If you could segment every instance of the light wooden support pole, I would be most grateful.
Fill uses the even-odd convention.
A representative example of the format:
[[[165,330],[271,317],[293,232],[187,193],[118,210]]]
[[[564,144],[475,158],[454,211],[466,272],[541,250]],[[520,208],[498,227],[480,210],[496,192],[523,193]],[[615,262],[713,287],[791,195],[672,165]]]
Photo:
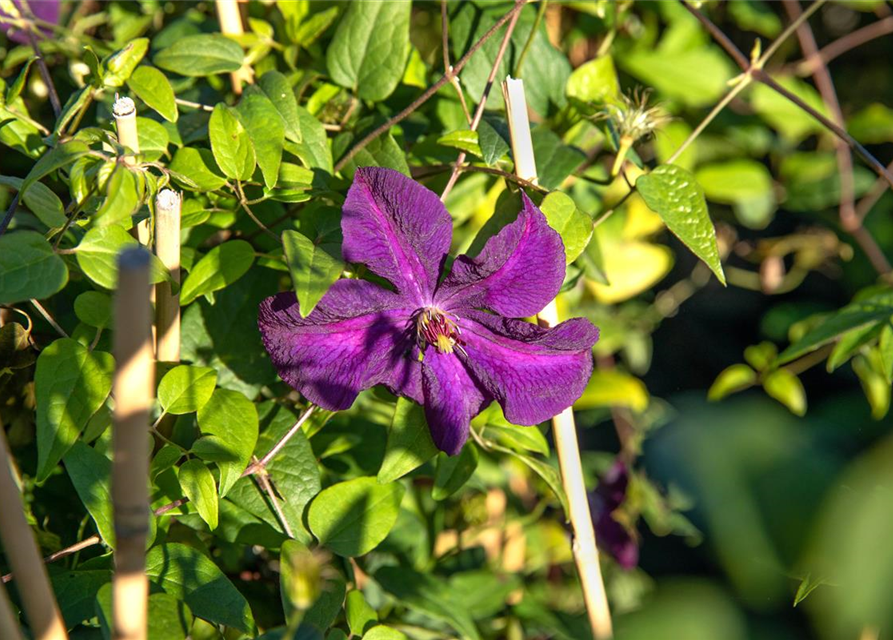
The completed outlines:
[[[6,557],[12,569],[18,592],[34,638],[38,640],[67,640],[68,636],[49,581],[45,566],[25,516],[20,493],[16,480],[17,475],[2,426],[0,424],[0,505],[4,506],[0,520],[0,532]]]
[[[156,219],[155,232],[155,250],[158,257],[170,272],[174,282],[179,286],[180,280],[180,242],[181,196],[170,189],[163,189],[156,198],[155,215]],[[173,293],[171,283],[161,282],[155,286],[156,312],[155,316],[156,360],[166,362],[180,362],[180,314],[179,295]]]
[[[115,572],[113,580],[113,639],[118,640],[145,640],[147,633],[148,582],[145,572],[145,550],[149,521],[148,469],[149,461],[149,413],[152,401],[154,381],[154,363],[151,339],[151,314],[149,272],[150,255],[142,246],[123,250],[118,258],[118,286],[115,298],[115,314],[114,351],[117,364],[114,381],[115,410],[113,420],[113,437],[112,496],[116,542],[115,549]]]
[[[221,31],[224,35],[237,37],[243,35],[244,31],[238,0],[216,0],[216,7]],[[240,69],[231,73],[231,79],[233,92],[238,95],[241,95],[243,82],[251,84],[253,80],[253,73],[250,67],[244,64]]]
[[[567,494],[570,520],[573,533],[572,549],[594,638],[601,640],[612,638],[613,634],[610,613],[601,571],[595,535],[583,473],[573,411],[569,408],[553,418],[553,435],[558,456],[563,488]],[[535,183],[538,178],[530,131],[525,94],[522,80],[508,77],[503,84],[503,88],[515,164],[515,170],[518,177]],[[557,325],[559,321],[556,303],[554,299],[537,315],[541,326],[551,327]]]
[[[11,640],[22,640],[23,637],[17,619],[16,615],[8,598],[5,587],[0,582],[0,638]]]
[[[134,101],[130,98],[126,97],[117,97],[114,103],[112,111],[115,118],[119,144],[131,150],[135,154],[140,153],[140,148],[137,130],[136,113],[136,109]],[[136,159],[133,155],[128,155],[123,158],[123,162],[129,165],[135,165]]]
[[[115,118],[119,145],[129,149],[135,154],[140,154],[140,148],[137,125],[137,113],[134,101],[128,97],[116,97],[112,110]],[[139,240],[141,244],[148,245],[150,238],[149,220],[143,220],[136,225],[135,229],[131,229],[131,234]],[[120,161],[129,166],[134,166],[137,162],[135,155],[127,154]]]

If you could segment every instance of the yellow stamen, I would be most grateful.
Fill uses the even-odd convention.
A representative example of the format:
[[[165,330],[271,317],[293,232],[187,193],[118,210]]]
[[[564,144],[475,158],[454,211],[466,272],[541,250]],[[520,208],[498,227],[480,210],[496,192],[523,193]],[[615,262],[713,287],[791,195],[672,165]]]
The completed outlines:
[[[453,342],[448,336],[444,335],[437,335],[437,341],[436,348],[442,353],[449,354],[453,352]]]

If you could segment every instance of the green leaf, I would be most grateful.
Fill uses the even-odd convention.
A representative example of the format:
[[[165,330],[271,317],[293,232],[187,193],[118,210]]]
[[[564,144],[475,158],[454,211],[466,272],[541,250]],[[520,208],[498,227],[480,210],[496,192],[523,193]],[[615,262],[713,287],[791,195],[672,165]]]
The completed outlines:
[[[200,296],[225,288],[243,276],[250,268],[254,261],[254,249],[249,243],[243,240],[232,240],[216,246],[197,262],[183,284],[180,296],[181,305],[185,306]]]
[[[52,588],[58,602],[60,610],[67,628],[72,628],[85,621],[95,616],[94,604],[97,594],[102,586],[111,582],[112,572],[108,570],[89,570],[67,571],[51,575]]]
[[[620,90],[617,74],[611,55],[604,55],[583,64],[573,71],[568,79],[566,90],[567,96],[588,103],[601,104],[611,102],[619,98]]]
[[[257,162],[261,170],[266,187],[272,189],[277,183],[285,136],[285,125],[279,112],[272,102],[260,89],[254,88],[254,90],[246,89],[245,94],[236,108],[236,112],[249,135],[255,149]]]
[[[206,76],[220,73],[237,71],[241,68],[244,56],[242,49],[235,41],[219,34],[197,34],[184,37],[177,40],[170,46],[155,54],[153,60],[155,65],[165,70],[187,76]]]
[[[893,140],[893,109],[875,101],[852,116],[848,120],[846,129],[855,139],[864,144],[882,144]]]
[[[164,126],[153,120],[143,117],[137,117],[137,123],[138,137],[141,155],[148,161],[153,162],[159,159],[167,153],[167,148],[170,142],[168,133]]]
[[[736,216],[749,227],[762,228],[768,223],[776,205],[771,175],[763,164],[753,160],[741,158],[729,161],[701,166],[695,174],[696,180],[703,188],[707,199],[720,203],[734,205]]]
[[[179,543],[171,543],[155,547],[148,552],[146,560],[146,572],[150,580],[156,583],[168,594],[186,603],[193,614],[211,622],[228,626],[249,634],[254,632],[255,625],[249,604],[221,570],[210,560],[195,549]]]
[[[576,148],[565,145],[559,137],[548,128],[544,126],[538,126],[532,133],[534,155],[536,162],[539,184],[545,188],[551,190],[559,188],[564,181],[586,158],[585,154]]]
[[[38,358],[35,373],[35,387],[38,459],[37,478],[39,482],[44,481],[56,465],[75,442],[90,418],[104,403],[111,389],[114,360],[110,354],[98,351],[90,351],[75,340],[64,338],[55,341],[43,350]]]
[[[316,600],[304,615],[302,623],[321,631],[331,627],[341,612],[344,604],[346,589],[346,582],[340,575],[336,574],[323,582],[323,587]]]
[[[106,71],[103,75],[103,81],[106,86],[114,88],[123,86],[126,81],[130,78],[137,66],[143,59],[149,48],[149,38],[137,38],[128,43],[124,48],[112,54],[105,62]]]
[[[217,372],[212,368],[184,365],[179,365],[168,371],[164,376],[158,386],[158,399],[165,411],[171,414],[180,415],[200,410],[211,399],[217,380]]]
[[[310,168],[319,168],[329,173],[333,173],[333,165],[332,154],[327,135],[322,123],[318,120],[307,110],[299,106],[297,110],[300,121],[303,140],[300,144],[286,143],[286,148],[300,158],[304,164]]]
[[[75,442],[63,458],[66,470],[78,495],[94,522],[97,530],[105,543],[114,548],[115,544],[115,536],[113,510],[110,486],[112,465],[110,460],[101,453],[83,442]],[[147,508],[146,516],[147,522],[150,516]]]
[[[763,385],[767,394],[780,402],[796,415],[801,416],[805,415],[807,406],[805,391],[799,379],[792,373],[785,369],[777,369],[769,374],[763,381]]]
[[[508,422],[504,416],[502,409],[498,403],[493,403],[473,420],[472,426],[476,427],[480,425],[484,427],[483,435],[488,438],[492,437],[502,444],[523,452],[532,451],[547,456],[549,455],[549,445],[542,433],[536,426],[518,426]]]
[[[779,355],[778,364],[784,364],[792,361],[832,341],[848,331],[871,324],[886,322],[893,316],[893,292],[885,291],[855,301],[831,315],[823,322],[809,331]]]
[[[111,290],[117,288],[117,257],[122,250],[130,246],[135,246],[139,243],[120,226],[113,225],[105,227],[97,227],[89,230],[75,250],[78,264],[85,275],[98,285]],[[170,274],[161,262],[155,255],[150,256],[150,282],[155,283],[170,280]]]
[[[834,346],[826,362],[826,370],[830,373],[849,360],[868,344],[880,338],[883,326],[879,323],[865,325],[844,333]],[[773,361],[777,353],[773,354]]]
[[[246,468],[250,461],[258,440],[258,416],[256,406],[240,392],[223,389],[217,389],[206,404],[199,409],[197,417],[199,427],[204,437],[197,441],[196,445],[210,437],[228,454],[229,460],[216,460],[220,473],[220,496],[224,497]]]
[[[504,121],[489,120],[485,117],[480,123],[478,129],[478,136],[480,148],[485,162],[491,166],[495,166],[499,160],[503,158],[510,149],[508,141],[509,137],[507,125]]]
[[[284,253],[299,303],[300,314],[304,317],[310,314],[320,300],[339,277],[344,267],[338,250],[338,258],[330,253],[331,249],[317,244],[305,235],[293,230],[287,230],[282,233]]]
[[[608,370],[599,370],[595,370],[582,395],[574,404],[574,410],[584,410],[605,407],[625,407],[637,412],[645,411],[649,403],[649,395],[646,387],[640,380],[630,375],[614,369]]]
[[[875,349],[869,351],[864,355],[859,355],[854,358],[852,364],[853,370],[859,379],[865,395],[871,408],[872,419],[879,420],[883,419],[889,411],[891,399],[891,387],[886,378],[880,370],[883,368],[879,352]]]
[[[193,458],[183,463],[179,468],[178,477],[180,485],[184,493],[196,507],[201,517],[208,525],[211,530],[216,529],[218,524],[218,498],[214,479],[210,471],[204,463],[200,460]]]
[[[72,164],[79,158],[89,154],[89,147],[83,142],[74,140],[59,144],[50,150],[39,159],[25,178],[20,190],[21,197],[24,199],[30,187],[35,183],[54,171]]]
[[[401,80],[410,50],[409,33],[411,2],[403,0],[391,2],[351,2],[339,23],[332,41],[327,48],[327,65],[331,78],[340,85],[354,90],[361,99],[377,103],[389,97]]]
[[[824,129],[822,124],[789,100],[771,88],[757,82],[750,93],[753,108],[764,120],[790,142],[795,143],[812,134],[822,133]],[[778,83],[825,117],[831,117],[826,106],[819,93],[813,86],[798,78],[787,77],[778,79]]]
[[[64,213],[64,207],[58,196],[43,183],[35,182],[22,199],[26,207],[44,224],[51,229],[61,228],[66,223],[67,219]],[[19,190],[24,180],[19,178],[0,176],[0,185]]]
[[[893,326],[889,323],[884,325],[881,331],[878,342],[878,349],[881,360],[883,374],[888,383],[893,382]]]
[[[444,453],[440,453],[437,459],[437,465],[432,492],[432,498],[439,501],[444,500],[463,486],[473,474],[477,467],[479,458],[478,448],[469,442],[457,456],[449,456]]]
[[[721,97],[727,89],[727,82],[733,77],[734,69],[725,55],[719,50],[713,47],[690,48],[683,51],[667,52],[644,47],[629,55],[625,55],[618,59],[622,67],[649,86],[655,87],[662,94],[681,101],[690,107],[699,107],[708,106]]]
[[[63,289],[68,281],[68,270],[63,260],[55,254],[51,245],[41,234],[31,231],[17,231],[0,236],[0,303],[11,304],[32,299],[44,299]]]
[[[308,544],[312,539],[303,522],[304,508],[321,489],[320,470],[309,442],[303,431],[299,430],[288,441],[278,454],[268,463],[266,468],[275,487],[283,498],[280,508],[295,538]],[[238,480],[228,495],[228,499],[262,520],[278,531],[284,531],[277,515],[260,489],[251,477]],[[272,417],[269,410],[262,410],[262,422],[272,422],[260,435],[254,453],[259,457],[265,455],[295,424],[296,418],[291,412],[270,402],[265,409],[272,409]]]
[[[176,103],[176,98],[172,87],[166,76],[156,68],[144,65],[137,68],[127,81],[127,85],[134,94],[147,105],[169,122],[176,122],[178,118],[178,109]]]
[[[799,585],[793,601],[793,606],[795,607],[809,596],[815,589],[824,584],[829,584],[826,578],[822,577],[814,578],[808,572]]]
[[[198,149],[190,147],[184,147],[177,150],[169,167],[175,178],[189,188],[201,191],[214,191],[226,184],[226,180],[218,167],[211,151],[206,149]]]
[[[7,104],[13,103],[20,95],[25,85],[29,71],[33,63],[37,60],[37,56],[31,56],[20,70],[18,75],[8,90],[5,99]],[[0,103],[2,103],[2,95],[0,95]]]
[[[363,477],[336,484],[318,494],[309,506],[308,521],[310,529],[322,545],[338,555],[352,557],[364,555],[380,544],[396,522],[404,492],[403,486],[397,483],[379,484],[375,478]]]
[[[357,168],[365,166],[379,166],[393,169],[409,176],[410,172],[404,152],[398,144],[389,133],[378,137],[361,150],[345,165],[344,174],[352,179]]]
[[[296,143],[302,143],[301,120],[294,91],[285,76],[277,71],[267,71],[257,83],[278,111],[283,121],[285,129],[285,137]]]
[[[691,173],[675,165],[661,165],[648,174],[640,176],[636,182],[636,188],[649,208],[660,215],[670,230],[699,258],[711,269],[724,286],[726,282],[720,260],[714,227],[709,216],[703,191],[697,181]]]
[[[460,129],[441,136],[437,139],[437,143],[441,145],[456,148],[482,158],[483,152],[479,143],[478,132],[465,129]]]
[[[435,456],[439,452],[434,444],[425,417],[423,407],[402,397],[397,399],[391,424],[388,434],[387,444],[383,461],[377,476],[378,482],[386,484],[396,480],[417,468]]]
[[[374,573],[375,582],[409,608],[449,624],[464,640],[479,640],[480,636],[473,621],[460,600],[454,594],[447,583],[431,574],[424,574],[404,566],[383,566]]]
[[[137,174],[132,171],[125,164],[116,164],[105,186],[105,197],[95,215],[96,225],[101,226],[118,225],[123,222],[129,227],[131,222],[130,218],[140,204],[142,193],[141,185],[138,181]]]
[[[231,108],[222,103],[218,103],[215,107],[209,122],[209,133],[213,155],[222,172],[229,178],[241,180],[248,180],[252,177],[255,167],[255,150],[247,132]]]
[[[407,636],[398,630],[382,625],[377,625],[369,630],[367,633],[362,636],[362,640],[408,640]]]
[[[758,377],[756,372],[750,367],[744,364],[738,363],[730,366],[720,373],[708,391],[707,397],[709,401],[718,401],[729,395],[750,387],[758,382]]]
[[[371,627],[376,625],[378,621],[378,616],[376,611],[368,604],[362,591],[354,589],[346,594],[345,611],[345,616],[352,635],[361,636]]]
[[[561,237],[566,255],[566,264],[573,262],[585,249],[593,233],[593,223],[590,217],[578,209],[573,199],[564,193],[554,191],[546,196],[540,205],[540,209],[546,217],[549,224]]]

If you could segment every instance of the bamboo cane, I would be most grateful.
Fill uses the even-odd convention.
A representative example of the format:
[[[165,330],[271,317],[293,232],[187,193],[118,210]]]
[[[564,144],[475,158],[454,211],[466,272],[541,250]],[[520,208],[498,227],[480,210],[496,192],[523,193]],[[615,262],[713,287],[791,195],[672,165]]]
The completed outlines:
[[[181,197],[175,192],[165,188],[159,194],[156,200],[155,250],[158,257],[170,272],[174,283],[180,284],[180,241]],[[166,362],[180,362],[180,316],[179,295],[173,293],[171,283],[161,281],[155,288],[156,311],[155,320],[156,350],[156,360]]]
[[[8,598],[5,587],[0,582],[0,638],[11,640],[22,640],[21,630],[18,623],[16,615]]]
[[[148,479],[149,449],[149,412],[153,396],[154,366],[151,338],[151,314],[149,272],[149,254],[142,246],[123,250],[118,259],[119,276],[115,304],[115,321],[114,348],[117,365],[114,382],[115,409],[113,423],[113,439],[112,496],[115,532],[115,574],[113,580],[113,637],[117,640],[144,640],[147,634],[148,582],[145,572],[145,552],[149,513]]]
[[[573,411],[569,408],[553,418],[553,434],[559,461],[562,483],[568,499],[570,521],[573,532],[572,549],[594,638],[601,640],[613,637],[612,623],[601,571],[595,535],[583,473]],[[537,173],[523,84],[522,80],[508,77],[503,86],[516,174],[521,178],[536,183]],[[541,326],[552,327],[559,323],[556,301],[552,300],[537,316]]]
[[[133,154],[125,154],[120,161],[129,166],[133,166],[137,163],[136,154],[140,154],[140,148],[137,125],[137,113],[134,101],[128,97],[116,97],[112,110],[115,118],[119,144],[131,150]],[[131,229],[131,234],[138,239],[141,244],[148,245],[150,240],[150,229],[148,220],[143,220],[138,223],[135,230]]]
[[[244,30],[241,16],[238,4],[238,0],[215,0],[216,7],[221,30],[224,35],[237,37],[244,35]],[[251,68],[244,63],[240,69],[231,73],[231,80],[233,92],[237,95],[241,95],[243,82],[250,84],[253,80],[253,76]]]
[[[0,426],[0,504],[4,505],[3,515],[0,519],[0,534],[7,559],[13,571],[21,601],[33,635],[37,640],[67,640],[68,636],[49,581],[48,576],[30,527],[26,520],[16,479],[17,475],[2,426]]]

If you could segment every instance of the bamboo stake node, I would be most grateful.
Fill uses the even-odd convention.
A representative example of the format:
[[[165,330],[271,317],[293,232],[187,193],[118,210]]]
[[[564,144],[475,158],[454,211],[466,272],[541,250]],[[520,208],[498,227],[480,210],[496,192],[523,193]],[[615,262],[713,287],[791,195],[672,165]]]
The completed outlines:
[[[216,8],[221,31],[224,35],[238,37],[244,35],[244,29],[241,15],[238,0],[215,0]],[[231,80],[233,92],[237,95],[241,95],[243,82],[250,84],[253,82],[253,69],[244,63],[240,69],[231,73]]]
[[[145,640],[147,633],[148,581],[145,571],[145,551],[150,515],[148,483],[149,451],[149,414],[153,398],[154,366],[151,338],[151,313],[149,267],[150,255],[145,248],[138,246],[123,250],[118,257],[118,286],[115,298],[115,321],[114,348],[117,365],[114,381],[115,412],[113,418],[113,460],[111,490],[113,506],[115,535],[115,573],[113,578],[112,599],[113,608],[112,637],[116,640]]]
[[[572,407],[552,418],[554,440],[558,456],[562,482],[568,500],[569,518],[573,532],[572,549],[593,635],[598,640],[607,640],[613,637],[612,622],[601,570],[595,535],[584,478]],[[523,80],[508,77],[503,84],[503,92],[505,99],[516,172],[518,177],[536,183],[536,166],[531,137]],[[552,300],[537,316],[541,326],[552,327],[559,323],[556,301]]]
[[[13,460],[8,448],[4,430],[0,423],[0,505],[5,505],[0,521],[0,532],[6,557],[13,571],[24,611],[29,623],[33,637],[42,640],[67,640],[68,636],[50,584],[45,566],[25,515]]]
[[[174,282],[179,286],[180,280],[180,244],[181,198],[177,192],[169,189],[162,189],[156,199],[155,251],[158,257],[170,272]],[[156,348],[156,359],[165,362],[180,362],[180,315],[179,294],[173,294],[171,283],[161,282],[155,286],[156,309],[155,322]]]
[[[115,118],[119,144],[133,151],[134,154],[138,154],[140,150],[136,119],[136,107],[134,101],[128,97],[116,97],[112,110]],[[136,159],[131,155],[125,155],[122,160],[127,164],[132,165],[136,163]]]

